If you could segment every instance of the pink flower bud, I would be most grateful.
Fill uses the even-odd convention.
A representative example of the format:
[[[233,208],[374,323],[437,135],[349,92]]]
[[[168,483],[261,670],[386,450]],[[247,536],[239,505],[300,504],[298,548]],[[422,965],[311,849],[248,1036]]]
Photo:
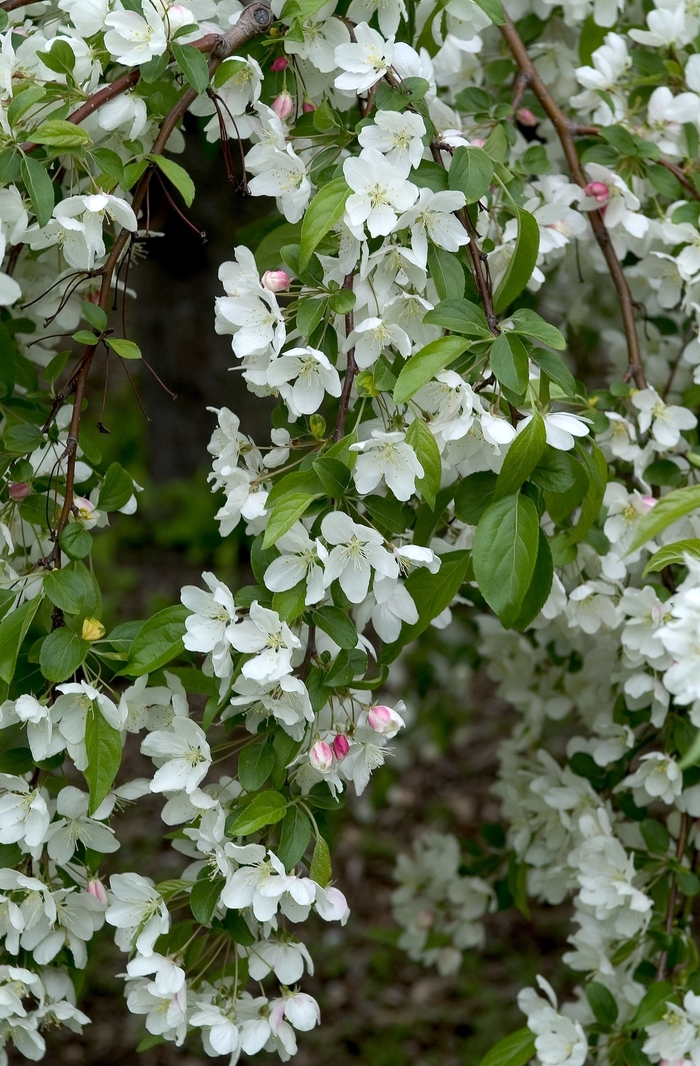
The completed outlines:
[[[606,183],[598,181],[591,181],[584,188],[584,192],[589,196],[593,197],[599,204],[605,204],[609,201],[610,191],[609,187]]]
[[[272,72],[277,72],[285,70],[288,66],[288,61],[286,57],[282,56],[278,56],[272,61],[270,68]]]
[[[86,892],[91,895],[105,905],[108,903],[108,898],[106,890],[99,879],[92,879],[87,883]]]
[[[483,147],[485,140],[482,138],[474,138],[469,142],[471,146],[478,147]]]
[[[283,270],[268,270],[263,275],[261,280],[264,287],[273,293],[285,291],[289,288],[290,280],[290,276]]]
[[[651,496],[643,496],[642,501],[645,507],[646,511],[648,511],[656,505],[658,501],[655,497]]]
[[[342,734],[335,735],[333,742],[333,752],[337,760],[341,760],[346,757],[350,749],[350,745],[346,736]]]
[[[330,746],[324,741],[317,741],[310,750],[309,755],[309,760],[312,766],[321,773],[328,773],[331,769],[333,761],[333,752]]]
[[[305,100],[302,105],[302,110],[304,113],[308,113],[312,112],[316,110],[316,105],[311,102],[312,101]]]
[[[376,732],[389,738],[394,737],[399,730],[404,726],[404,721],[397,712],[385,705],[374,705],[368,713],[368,725]]]
[[[286,120],[294,111],[294,102],[290,92],[281,92],[271,104],[272,109],[282,121]]]
[[[31,485],[25,482],[19,482],[10,485],[8,491],[10,499],[15,502],[20,502],[28,497],[32,491]]]
[[[517,113],[517,119],[520,124],[527,127],[534,127],[539,124],[539,120],[535,114],[530,110],[526,108],[521,108]]]

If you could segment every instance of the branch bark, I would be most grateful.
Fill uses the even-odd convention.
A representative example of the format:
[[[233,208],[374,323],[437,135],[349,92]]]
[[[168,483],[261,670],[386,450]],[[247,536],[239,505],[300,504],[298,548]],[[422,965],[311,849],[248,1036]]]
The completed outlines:
[[[507,23],[499,28],[521,73],[528,77],[528,83],[554,126],[561,144],[571,176],[578,185],[585,189],[587,182],[573,141],[573,126],[556,103],[534,65],[511,19],[506,15]],[[603,254],[617,292],[626,337],[630,372],[639,390],[647,387],[642,363],[634,312],[634,301],[620,261],[614,249],[601,211],[595,210],[588,213],[594,236]]]
[[[344,436],[346,419],[354,378],[358,370],[354,356],[354,348],[350,348],[347,353],[347,366],[340,400],[339,411],[335,429],[333,436],[334,441],[338,441]],[[345,326],[346,338],[349,337],[354,327],[354,316],[352,310],[345,315]],[[352,272],[344,278],[343,288],[352,291],[354,276]]]

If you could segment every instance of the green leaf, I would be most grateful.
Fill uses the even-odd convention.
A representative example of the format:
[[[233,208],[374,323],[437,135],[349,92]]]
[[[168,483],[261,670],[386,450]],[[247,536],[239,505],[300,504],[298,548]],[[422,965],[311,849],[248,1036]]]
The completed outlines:
[[[106,344],[111,349],[121,358],[129,360],[139,360],[143,357],[139,346],[134,342],[126,339],[112,338],[106,338]]]
[[[61,682],[72,676],[84,660],[90,647],[89,643],[65,627],[55,630],[46,637],[41,646],[39,662],[43,676],[53,683]]]
[[[348,314],[355,306],[357,298],[354,292],[347,289],[342,288],[332,292],[328,298],[328,303],[330,308],[334,313],[344,315]]]
[[[229,936],[234,942],[243,946],[251,946],[256,942],[256,938],[251,932],[249,927],[242,914],[238,911],[229,909],[221,923]]]
[[[124,168],[120,157],[112,150],[103,147],[99,147],[92,150],[92,155],[104,174],[111,178],[115,182],[121,185],[124,179]]]
[[[344,178],[337,178],[322,187],[312,199],[303,218],[300,242],[300,269],[303,270],[307,265],[314,251],[322,239],[343,216],[346,200],[350,194],[350,190]]]
[[[671,838],[665,826],[655,819],[645,818],[639,823],[639,827],[641,834],[648,849],[651,853],[661,855],[667,855]]]
[[[268,738],[262,743],[254,742],[241,749],[238,760],[238,778],[243,788],[248,792],[254,792],[261,788],[274,768],[275,762],[275,755],[272,743],[272,738]]]
[[[230,836],[247,836],[257,831],[267,825],[274,824],[282,820],[285,815],[287,803],[283,796],[274,791],[267,791],[257,795],[239,812],[234,811],[230,826],[226,828]]]
[[[22,82],[20,81],[16,88],[13,84],[13,97],[7,109],[7,116],[10,126],[14,126],[27,111],[46,96],[46,91],[43,87],[29,82],[25,82],[26,88],[22,88]]]
[[[105,311],[99,306],[88,301],[84,301],[81,306],[82,315],[97,332],[101,333],[107,328],[108,320]]]
[[[320,494],[311,495],[304,493],[289,493],[282,498],[273,508],[270,514],[263,541],[263,548],[269,548],[304,514],[310,505]]]
[[[698,730],[690,746],[679,763],[680,769],[684,771],[690,767],[696,765],[700,759],[700,730]]]
[[[455,150],[450,167],[448,178],[449,189],[463,192],[468,204],[473,204],[482,198],[488,190],[493,179],[494,169],[493,162],[482,148],[461,146]]]
[[[435,507],[436,496],[440,488],[442,473],[442,462],[439,450],[434,436],[426,424],[419,418],[415,418],[405,435],[405,440],[413,448],[424,471],[423,477],[416,479],[416,487],[425,501],[431,509]]]
[[[303,856],[311,838],[311,823],[309,818],[299,806],[294,805],[288,809],[281,824],[281,831],[280,842],[275,853],[288,871],[294,868]]]
[[[351,650],[356,647],[358,640],[357,632],[354,624],[341,608],[333,606],[325,606],[311,612],[313,624],[327,633],[336,644],[342,649]]]
[[[191,178],[185,169],[174,161],[161,155],[149,155],[148,159],[159,168],[181,195],[186,205],[190,208],[195,196],[195,187]],[[201,53],[196,53],[202,58]]]
[[[46,438],[39,427],[28,423],[20,423],[6,429],[3,437],[3,441],[6,451],[15,454],[28,454],[46,443]]]
[[[81,614],[85,597],[85,584],[81,574],[72,569],[62,569],[48,572],[44,578],[43,585],[45,593],[52,603],[66,613],[76,615]]]
[[[323,495],[323,486],[317,473],[314,469],[293,472],[288,474],[274,485],[267,498],[267,504],[268,510],[285,496],[292,494]],[[323,457],[325,459],[331,452],[327,452]]]
[[[158,669],[181,654],[183,650],[183,638],[185,631],[185,620],[191,612],[182,605],[175,605],[160,611],[150,618],[140,630],[132,643],[127,664],[120,672],[129,676],[138,677]]]
[[[480,471],[469,475],[460,481],[457,487],[455,495],[455,514],[459,520],[475,526],[493,500],[497,481],[497,475],[491,471]]]
[[[424,385],[430,381],[469,347],[469,342],[457,337],[445,336],[430,342],[407,360],[400,372],[393,394],[394,403],[405,403]]]
[[[48,51],[39,51],[38,57],[42,63],[55,73],[72,74],[74,70],[76,57],[72,49],[65,40],[55,39]]]
[[[646,994],[638,1005],[633,1017],[624,1027],[627,1032],[644,1029],[662,1018],[666,1010],[666,1004],[673,991],[672,986],[666,981],[653,983]]]
[[[532,347],[529,352],[529,358],[568,396],[576,396],[577,388],[575,380],[568,368],[561,358],[553,353],[541,348]]]
[[[537,509],[529,498],[518,494],[497,501],[491,504],[482,517],[474,534],[473,547],[474,572],[481,593],[507,629],[512,626],[518,618],[535,569],[539,543],[539,523]]]
[[[350,482],[351,472],[347,466],[339,460],[328,456],[322,456],[313,462],[313,469],[316,473],[325,491],[334,499],[342,499]]]
[[[290,622],[298,618],[303,612],[306,605],[305,601],[307,590],[306,581],[303,579],[293,587],[273,594],[272,609],[277,612],[283,621]]]
[[[483,1057],[478,1066],[525,1066],[535,1056],[535,1036],[528,1028],[522,1028],[503,1039]]]
[[[70,149],[81,147],[90,141],[90,135],[79,126],[65,120],[49,119],[31,134],[32,140],[39,144],[46,144],[53,147]]]
[[[690,899],[700,893],[700,878],[695,874],[687,870],[683,869],[676,872],[676,881],[681,892]]]
[[[72,335],[72,338],[76,343],[93,347],[97,345],[99,338],[92,332],[88,330],[79,330]]]
[[[30,156],[25,155],[21,162],[21,174],[24,185],[30,198],[37,222],[40,227],[46,226],[54,211],[54,189],[52,181],[42,163]]]
[[[497,480],[494,498],[499,499],[518,491],[523,483],[528,479],[544,453],[546,442],[545,426],[541,415],[536,411],[527,426],[519,432],[508,448],[501,471]]]
[[[78,521],[69,522],[60,535],[59,542],[62,551],[71,559],[76,560],[81,559],[90,554],[92,547],[92,538],[89,532],[88,533]]]
[[[637,532],[628,551],[628,555],[657,535],[678,519],[700,507],[700,485],[693,485],[671,491],[659,500],[642,519],[638,527]]]
[[[592,981],[585,986],[586,997],[597,1022],[607,1030],[611,1028],[618,1016],[618,1006],[613,996],[607,987],[600,982]]]
[[[226,880],[222,877],[216,877],[213,881],[205,877],[194,883],[190,895],[190,908],[193,916],[200,925],[208,925],[211,921]]]
[[[576,449],[582,460],[589,478],[589,484],[582,502],[580,514],[576,525],[569,534],[570,543],[578,542],[584,537],[593,524],[599,513],[602,505],[607,483],[607,463],[603,454],[593,442],[591,455],[578,444]]]
[[[559,329],[544,320],[540,315],[528,308],[520,308],[510,316],[510,320],[513,324],[513,331],[542,341],[557,350],[564,350],[566,346],[565,338]]]
[[[182,71],[189,85],[200,95],[208,89],[210,78],[208,64],[204,55],[196,48],[191,45],[183,45],[173,42],[171,47],[175,60]]]
[[[319,836],[316,841],[311,861],[309,874],[311,879],[324,888],[327,886],[331,879],[332,875],[331,857],[328,845],[323,837]]]
[[[433,281],[439,298],[443,301],[450,294],[457,297],[462,297],[465,286],[465,275],[461,264],[456,255],[431,243],[428,250],[428,268],[429,274]]]
[[[106,473],[100,489],[98,500],[98,508],[106,512],[117,511],[126,504],[134,493],[133,479],[120,464],[115,462],[111,464]]]
[[[552,587],[554,568],[551,548],[545,532],[540,528],[538,536],[538,551],[533,576],[519,612],[517,619],[513,622],[513,628],[522,631],[528,628],[541,611],[549,596]]]
[[[694,538],[687,538],[664,546],[652,555],[644,569],[643,576],[653,572],[658,572],[668,565],[677,564],[685,564],[685,557],[688,555],[700,559],[700,539]]]
[[[497,314],[503,311],[518,297],[529,281],[536,264],[539,248],[539,226],[533,215],[521,208],[517,208],[518,233],[513,255],[494,295],[494,307]]]
[[[452,332],[486,339],[492,337],[485,314],[478,306],[463,298],[449,298],[442,301],[426,314],[423,319],[424,323],[440,326]]]
[[[90,816],[94,813],[110,792],[121,763],[122,749],[120,733],[109,724],[94,704],[87,713],[85,742],[88,764],[84,774],[90,792],[89,809]],[[56,633],[65,632],[57,629]]]
[[[531,480],[546,492],[553,493],[565,493],[576,484],[576,472],[573,467],[580,468],[580,464],[569,454],[560,450],[547,445],[543,454],[531,474]]]
[[[490,354],[490,363],[492,371],[499,383],[511,392],[517,395],[524,395],[529,378],[529,369],[528,354],[519,338],[511,334],[501,334],[494,342]]]
[[[385,645],[379,657],[379,663],[383,665],[394,661],[404,646],[424,631],[433,619],[449,606],[464,581],[470,559],[470,551],[458,550],[442,554],[440,570],[436,574],[432,574],[424,567],[416,568],[407,578],[405,586],[415,603],[419,616],[419,621],[412,625],[403,624],[400,637],[392,643]]]

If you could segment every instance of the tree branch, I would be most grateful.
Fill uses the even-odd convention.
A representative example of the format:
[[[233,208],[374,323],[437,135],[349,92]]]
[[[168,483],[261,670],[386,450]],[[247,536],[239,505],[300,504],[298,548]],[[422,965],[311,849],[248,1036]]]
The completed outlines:
[[[529,56],[526,48],[511,19],[506,15],[507,23],[499,28],[522,74],[527,75],[529,84],[554,126],[562,146],[569,170],[574,181],[584,189],[587,183],[573,140],[573,126],[556,103]],[[595,210],[588,213],[594,235],[605,259],[618,295],[627,344],[630,371],[639,389],[646,387],[634,314],[634,303],[624,271],[613,246],[601,212]]]
[[[96,336],[95,343],[86,347],[75,378],[74,403],[66,446],[62,459],[67,459],[64,500],[57,525],[53,532],[54,548],[45,562],[50,568],[61,568],[60,536],[68,524],[74,503],[75,470],[82,406],[91,365],[100,340]],[[271,10],[266,4],[254,4],[245,9],[236,25],[227,34],[216,37],[211,50],[211,58],[208,65],[210,77],[224,60],[245,43],[267,30],[274,19]],[[102,279],[98,303],[106,313],[109,303],[113,276],[127,243],[133,238],[130,231],[122,229],[115,241],[111,252],[100,271]],[[162,122],[150,154],[162,154],[173,131],[197,95],[194,89],[188,88]],[[153,170],[152,165],[142,176],[137,185],[132,200],[133,213],[138,216],[145,200]],[[62,618],[55,620],[54,628],[62,623]]]
[[[677,882],[675,874],[671,874],[671,884],[665,923],[665,931],[668,937],[672,934],[677,897]],[[679,864],[684,856],[690,822],[690,817],[686,814],[682,814],[676,853],[676,859]],[[668,951],[664,950],[660,957],[657,969],[656,980],[661,981],[665,979]]]

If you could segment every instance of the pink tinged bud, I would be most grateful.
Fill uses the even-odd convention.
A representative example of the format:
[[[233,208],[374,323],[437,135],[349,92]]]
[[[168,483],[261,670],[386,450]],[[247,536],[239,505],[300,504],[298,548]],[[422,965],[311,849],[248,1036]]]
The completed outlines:
[[[350,749],[350,745],[346,736],[338,733],[333,740],[333,752],[337,760],[343,760],[347,755]]]
[[[273,60],[270,67],[271,71],[276,72],[285,70],[288,66],[288,62],[287,58],[283,56],[279,56]]]
[[[331,769],[333,761],[333,752],[330,746],[324,741],[319,741],[314,744],[309,753],[309,760],[312,766],[321,773],[328,773]]]
[[[285,120],[294,112],[294,102],[290,92],[282,92],[276,97],[271,106],[273,110],[281,120]]]
[[[262,283],[265,288],[272,292],[280,292],[285,291],[289,288],[290,282],[290,276],[283,270],[268,270],[262,276]]]
[[[305,100],[302,106],[302,110],[304,113],[308,113],[312,112],[316,110],[316,106],[311,101]]]
[[[605,204],[609,201],[610,191],[606,183],[598,181],[593,181],[584,186],[584,192],[589,196],[593,197],[599,204]]]
[[[658,502],[656,498],[652,496],[643,496],[642,499],[644,506],[647,511],[654,507]]]
[[[8,493],[11,500],[15,502],[20,502],[28,497],[32,491],[31,485],[25,482],[18,482],[9,486]]]
[[[520,124],[527,127],[534,127],[539,124],[539,120],[535,114],[530,110],[526,108],[521,108],[517,113],[517,119]]]
[[[108,903],[108,897],[105,889],[100,880],[96,879],[92,879],[87,884],[86,889],[87,893],[91,895],[105,905]]]
[[[474,138],[469,142],[471,146],[478,147],[483,147],[485,140],[482,138]]]
[[[389,738],[393,737],[404,724],[403,719],[392,709],[384,705],[377,705],[372,707],[368,713],[368,725],[376,732]]]

